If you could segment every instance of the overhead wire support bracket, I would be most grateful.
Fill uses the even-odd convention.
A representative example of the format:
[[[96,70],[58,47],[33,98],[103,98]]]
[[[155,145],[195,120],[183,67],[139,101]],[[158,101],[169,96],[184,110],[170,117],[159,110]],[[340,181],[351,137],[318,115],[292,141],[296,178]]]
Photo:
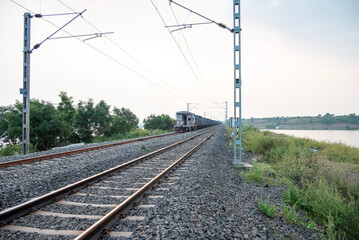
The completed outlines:
[[[233,33],[234,29],[232,29],[226,26],[225,24],[217,22],[198,13],[178,3],[172,0],[169,0],[170,4],[173,3],[178,6],[192,13],[196,14],[196,15],[201,17],[209,21],[209,22],[217,24],[220,27],[226,29]]]
[[[187,24],[183,24],[182,27],[180,27],[174,30],[170,30],[170,33],[172,33],[176,31],[182,30],[188,28],[192,28],[192,25]],[[179,26],[181,26],[180,24]],[[168,26],[167,28],[169,28]]]
[[[187,111],[189,111],[193,109],[197,109],[195,108],[201,103],[191,103],[187,103]],[[191,109],[190,106],[191,104],[194,105]]]
[[[84,34],[80,35],[67,36],[57,37],[49,38],[49,40],[63,39],[68,38],[76,38],[80,37],[93,36],[93,37],[85,39],[82,41],[84,42],[91,39],[99,37],[103,37],[101,36],[107,34],[112,34],[115,32],[105,32],[103,33]]]
[[[39,18],[53,16],[59,16],[68,15],[81,14],[77,12],[73,12],[75,13],[67,13],[51,14],[44,14],[46,15],[41,14],[37,14],[33,15],[36,17],[34,18]]]
[[[197,25],[211,24],[214,22],[206,22],[202,23],[193,23],[187,24],[173,25],[165,26],[165,28],[169,28],[169,29],[171,28],[178,27],[178,29],[172,30],[170,31],[171,33],[176,31],[181,30],[188,28],[192,28],[192,26]]]
[[[77,16],[76,16],[69,21],[53,33],[48,37],[41,42],[37,44],[32,48],[30,52],[31,52],[35,49],[39,48],[42,44],[53,36],[60,31],[66,26],[80,16],[88,9],[85,9],[85,10],[79,13],[77,13]]]

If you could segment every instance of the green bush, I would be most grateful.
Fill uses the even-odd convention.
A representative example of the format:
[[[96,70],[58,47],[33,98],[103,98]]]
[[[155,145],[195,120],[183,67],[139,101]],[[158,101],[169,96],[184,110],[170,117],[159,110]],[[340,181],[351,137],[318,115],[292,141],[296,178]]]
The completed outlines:
[[[267,200],[263,202],[258,198],[256,198],[256,200],[258,204],[258,206],[263,213],[269,217],[273,217],[276,213],[276,209],[274,205],[270,205],[269,203],[269,199],[267,199]]]
[[[355,164],[359,164],[359,150],[358,148],[350,147],[340,143],[337,143],[333,144],[326,144],[324,148],[329,160],[337,162],[342,162]]]
[[[319,142],[308,139],[303,139],[281,135],[266,131],[261,131],[251,128],[243,128],[243,147],[245,151],[260,155],[265,162],[270,164],[271,168],[280,181],[288,184],[288,189],[284,192],[286,201],[291,205],[297,206],[308,213],[307,214],[319,224],[325,227],[329,238],[335,237],[339,238],[344,235],[351,239],[359,239],[359,230],[358,226],[359,218],[359,176],[357,171],[359,168],[359,149],[354,148],[339,144],[331,144],[324,142]],[[261,170],[260,166],[256,162],[253,169],[246,173],[241,174],[246,180],[260,182],[264,181],[265,172]],[[296,216],[289,208],[283,210],[293,222]],[[269,208],[269,202],[260,205],[264,209]],[[329,227],[328,222],[333,224]]]
[[[291,205],[295,205],[300,200],[301,196],[301,192],[298,186],[292,183],[291,183],[288,188],[284,193],[285,198],[286,202],[290,204]]]
[[[343,231],[350,237],[357,238],[359,235],[359,230],[358,226],[359,220],[359,210],[358,199],[356,202],[353,198],[348,200],[341,196],[338,190],[329,185],[325,179],[321,178],[320,177],[319,181],[312,183],[308,183],[306,187],[303,191],[303,201],[308,207],[309,212],[320,224],[324,225],[328,221],[329,217],[333,217],[333,222],[336,227],[342,231]]]
[[[7,156],[9,156],[21,154],[22,148],[21,144],[17,145],[12,145],[8,144],[5,148],[1,149],[0,150],[0,157]]]
[[[298,225],[302,225],[302,224],[297,212],[296,211],[295,205],[292,207],[289,206],[282,202],[282,206],[281,210],[286,219],[291,223]]]
[[[173,131],[174,125],[174,119],[172,119],[169,115],[165,114],[159,115],[157,116],[153,114],[152,114],[143,120],[144,128],[150,130],[160,129],[162,130],[169,131]]]
[[[269,164],[263,163],[259,163],[255,161],[255,162],[252,163],[254,167],[245,172],[241,172],[241,177],[247,182],[253,182],[262,183],[275,184],[278,182],[275,178],[275,171]]]

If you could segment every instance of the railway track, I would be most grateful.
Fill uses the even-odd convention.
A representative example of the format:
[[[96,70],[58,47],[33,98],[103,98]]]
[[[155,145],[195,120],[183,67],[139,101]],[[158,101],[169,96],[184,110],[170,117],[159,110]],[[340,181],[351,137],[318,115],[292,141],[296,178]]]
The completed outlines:
[[[9,209],[0,212],[0,222],[4,223],[0,230],[0,236],[12,236],[12,232],[15,231],[25,238],[38,238],[35,232],[41,235],[52,235],[80,239],[96,239],[102,235],[104,230],[108,229],[121,218],[136,220],[139,216],[126,216],[126,213],[144,197],[153,198],[160,197],[151,195],[151,190],[156,186],[171,172],[177,167],[199,147],[215,133],[211,130],[194,136],[125,163],[52,192]],[[124,236],[131,234],[124,232],[112,232],[110,236]],[[144,208],[151,207],[143,205]]]
[[[68,156],[72,155],[91,151],[108,148],[135,142],[144,141],[157,138],[169,136],[177,134],[178,133],[165,133],[167,134],[163,134],[145,137],[132,139],[123,141],[117,142],[101,145],[89,147],[73,150],[57,153],[55,153],[39,156],[35,156],[13,161],[4,162],[0,163],[0,169],[3,168],[8,167],[34,162],[56,158],[59,158],[64,156]]]

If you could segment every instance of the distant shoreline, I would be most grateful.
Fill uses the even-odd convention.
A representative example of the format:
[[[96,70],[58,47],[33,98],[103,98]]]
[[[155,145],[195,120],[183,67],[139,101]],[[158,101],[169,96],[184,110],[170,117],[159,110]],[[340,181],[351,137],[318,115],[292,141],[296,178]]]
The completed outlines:
[[[258,128],[263,129],[293,130],[359,130],[359,116],[352,114],[341,116],[336,116],[328,113],[323,116],[319,115],[315,117],[283,117],[263,118],[259,118],[243,119],[242,122],[245,125],[252,125]]]
[[[318,141],[323,141],[335,144],[335,143],[339,143],[344,144],[350,147],[359,148],[359,130],[293,130],[277,129],[279,130],[273,129],[261,129],[261,131],[268,131],[273,132],[279,134],[285,134],[285,135],[297,137],[302,138],[307,138],[312,139]]]

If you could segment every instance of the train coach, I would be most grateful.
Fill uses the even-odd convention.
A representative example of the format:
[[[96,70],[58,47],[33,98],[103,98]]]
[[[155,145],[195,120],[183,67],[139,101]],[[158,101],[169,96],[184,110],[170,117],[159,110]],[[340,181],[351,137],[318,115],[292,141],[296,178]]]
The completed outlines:
[[[186,111],[180,111],[176,113],[176,117],[174,127],[175,131],[180,132],[186,132],[195,130],[220,124],[220,122],[200,116],[190,112]]]

